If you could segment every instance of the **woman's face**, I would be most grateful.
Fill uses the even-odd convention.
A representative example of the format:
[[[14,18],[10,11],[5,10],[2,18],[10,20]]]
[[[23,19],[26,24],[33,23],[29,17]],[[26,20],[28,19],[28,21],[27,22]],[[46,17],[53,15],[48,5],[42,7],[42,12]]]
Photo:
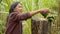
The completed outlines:
[[[15,8],[14,11],[22,13],[22,4],[19,3]]]

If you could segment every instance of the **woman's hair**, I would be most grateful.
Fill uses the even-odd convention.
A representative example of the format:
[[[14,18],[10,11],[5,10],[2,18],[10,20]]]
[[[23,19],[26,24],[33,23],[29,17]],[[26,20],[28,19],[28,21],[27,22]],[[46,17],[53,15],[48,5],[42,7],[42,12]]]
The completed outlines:
[[[9,10],[9,14],[13,12],[14,12],[14,8],[21,2],[14,2],[11,6]]]
[[[11,6],[9,10],[9,15],[7,16],[7,20],[8,22],[8,18],[11,13],[14,12],[14,8],[20,3],[21,4],[20,2],[14,2]]]

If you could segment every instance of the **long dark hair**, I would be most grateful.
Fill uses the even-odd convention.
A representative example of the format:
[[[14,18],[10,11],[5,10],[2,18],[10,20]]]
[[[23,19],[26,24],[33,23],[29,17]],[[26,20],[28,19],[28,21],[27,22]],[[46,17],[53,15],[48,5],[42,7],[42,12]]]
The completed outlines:
[[[14,12],[14,8],[21,2],[14,2],[11,6],[9,10],[9,14],[13,12]]]

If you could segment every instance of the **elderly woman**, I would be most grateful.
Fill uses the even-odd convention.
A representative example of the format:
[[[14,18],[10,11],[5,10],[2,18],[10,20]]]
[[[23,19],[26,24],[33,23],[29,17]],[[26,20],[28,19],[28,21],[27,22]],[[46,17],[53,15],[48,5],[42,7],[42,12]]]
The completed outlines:
[[[22,4],[20,2],[16,2],[12,4],[9,10],[9,16],[7,17],[6,30],[6,34],[22,34],[22,21],[32,17],[33,15],[43,12],[49,12],[49,9],[46,8],[37,10],[35,11],[24,13],[22,13]]]

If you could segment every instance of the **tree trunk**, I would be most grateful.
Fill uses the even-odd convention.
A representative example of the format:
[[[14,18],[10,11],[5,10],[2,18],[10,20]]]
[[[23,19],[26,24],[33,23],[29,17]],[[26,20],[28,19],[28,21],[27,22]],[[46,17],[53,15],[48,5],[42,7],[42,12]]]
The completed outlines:
[[[59,5],[58,14],[58,15],[56,19],[55,24],[54,34],[60,34],[60,0],[57,2],[59,3],[58,7]]]
[[[49,21],[47,19],[43,19],[33,18],[31,19],[32,23],[31,21],[32,26],[31,24],[32,29],[31,27],[32,31],[32,34],[51,34],[51,22],[47,22]]]

